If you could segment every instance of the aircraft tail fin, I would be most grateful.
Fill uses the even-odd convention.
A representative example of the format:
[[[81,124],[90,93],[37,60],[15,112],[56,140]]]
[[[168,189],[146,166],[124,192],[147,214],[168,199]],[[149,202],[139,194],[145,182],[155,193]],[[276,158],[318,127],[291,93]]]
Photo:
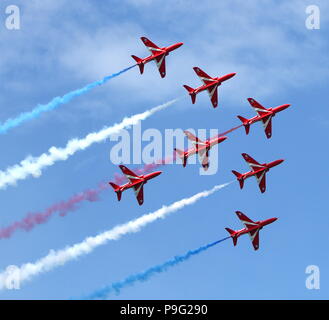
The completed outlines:
[[[188,92],[191,97],[192,103],[193,104],[195,103],[196,99],[196,95],[193,88],[190,87],[186,85],[183,85],[183,86]]]
[[[232,173],[236,176],[238,181],[239,181],[240,187],[242,190],[244,185],[244,180],[242,178],[242,174],[234,170],[232,170]]]
[[[174,150],[182,160],[183,162],[183,167],[187,166],[186,165],[187,159],[186,153],[183,151],[179,149],[175,148],[174,149]]]
[[[234,246],[238,245],[237,244],[237,237],[235,235],[235,231],[229,228],[225,228],[229,233],[232,238]]]
[[[120,186],[116,185],[115,183],[109,182],[109,183],[112,187],[116,193],[117,195],[118,201],[122,200],[121,199],[122,191],[120,190]]]
[[[241,116],[237,116],[240,120],[244,126],[245,128],[246,133],[248,136],[250,129],[250,124],[248,123],[248,119],[245,118]]]
[[[138,66],[139,66],[140,72],[142,74],[143,74],[144,68],[144,64],[142,59],[134,55],[131,55],[132,58],[136,61]]]

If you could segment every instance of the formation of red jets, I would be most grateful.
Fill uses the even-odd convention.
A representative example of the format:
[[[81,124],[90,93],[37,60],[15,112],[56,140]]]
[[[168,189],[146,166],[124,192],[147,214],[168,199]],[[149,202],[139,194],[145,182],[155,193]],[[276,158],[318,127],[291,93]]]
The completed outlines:
[[[227,136],[219,136],[203,141],[188,131],[184,131],[185,135],[194,145],[191,149],[185,150],[174,149],[183,162],[183,167],[187,165],[187,160],[191,155],[198,154],[203,168],[207,170],[209,166],[209,151],[213,146],[226,140]],[[194,67],[193,69],[203,84],[201,86],[194,89],[186,85],[182,86],[188,91],[193,105],[196,101],[196,96],[199,92],[206,91],[208,92],[212,105],[215,109],[218,105],[218,94],[217,89],[223,82],[230,79],[236,75],[236,73],[232,73],[219,77],[211,77],[198,67]],[[259,121],[263,123],[265,133],[267,138],[271,138],[272,134],[272,118],[278,113],[288,108],[291,104],[284,104],[274,108],[265,108],[253,98],[248,98],[248,101],[258,115],[248,119],[238,116],[248,135],[251,125]],[[266,173],[272,168],[282,163],[283,159],[261,164],[254,159],[249,155],[243,152],[242,156],[249,166],[251,170],[243,174],[233,170],[232,171],[240,185],[241,190],[243,188],[245,180],[253,176],[256,178],[261,193],[266,192]],[[112,182],[108,182],[113,188],[117,195],[118,200],[121,201],[122,192],[131,188],[134,190],[139,205],[143,205],[144,197],[143,187],[149,180],[154,178],[161,174],[161,171],[154,172],[143,175],[138,175],[123,165],[118,166],[129,181],[125,185],[119,186]],[[151,55],[145,58],[141,58],[131,55],[139,67],[141,75],[144,71],[144,65],[151,61],[155,61],[161,77],[164,78],[166,74],[166,68],[165,59],[171,51],[175,50],[184,44],[180,42],[166,47],[161,48],[145,37],[141,37],[141,40],[151,53]],[[239,211],[235,211],[238,217],[245,227],[240,230],[234,230],[226,228],[233,240],[234,246],[237,244],[238,237],[244,234],[249,234],[255,251],[259,249],[259,231],[265,226],[277,220],[277,218],[272,218],[262,221],[255,222]]]

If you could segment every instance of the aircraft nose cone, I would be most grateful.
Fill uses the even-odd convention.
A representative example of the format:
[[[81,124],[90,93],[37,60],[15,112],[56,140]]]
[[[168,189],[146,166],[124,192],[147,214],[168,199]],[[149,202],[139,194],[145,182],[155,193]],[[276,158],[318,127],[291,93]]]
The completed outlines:
[[[281,106],[281,110],[284,110],[291,106],[290,104],[285,104]]]
[[[184,44],[181,42],[179,43],[177,43],[171,46],[172,50],[174,50],[182,46]]]
[[[221,78],[218,79],[221,79],[221,81],[225,81],[235,76],[237,74],[235,73],[231,73],[226,75]]]
[[[271,165],[268,167],[271,167],[269,168],[274,167],[282,163],[283,161],[284,163],[284,159],[278,159],[280,160],[276,160],[269,164]]]
[[[152,176],[155,177],[159,176],[162,172],[160,171],[156,171],[158,172],[153,172]]]
[[[276,221],[278,218],[274,217],[275,218],[271,218],[264,221],[264,226],[268,225]]]

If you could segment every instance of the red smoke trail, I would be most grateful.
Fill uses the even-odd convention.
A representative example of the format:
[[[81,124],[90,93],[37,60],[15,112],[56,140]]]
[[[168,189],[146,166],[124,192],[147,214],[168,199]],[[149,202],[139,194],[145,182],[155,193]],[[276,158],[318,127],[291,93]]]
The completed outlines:
[[[0,229],[0,239],[9,238],[18,230],[29,231],[33,229],[37,225],[46,223],[56,212],[62,217],[66,216],[70,212],[77,210],[79,202],[85,201],[94,202],[99,200],[99,194],[108,189],[109,185],[103,182],[95,189],[89,189],[73,196],[68,200],[56,203],[43,211],[39,212],[29,213],[21,220],[17,221],[6,227]],[[147,164],[142,167],[135,170],[135,174],[144,174],[152,171],[161,166],[172,163],[176,160],[176,155],[174,152],[173,156],[156,161],[157,163]],[[114,176],[114,180],[116,184],[121,184],[127,181],[126,177],[121,174],[115,173]],[[244,125],[240,125],[238,126],[219,134],[218,137],[223,136],[239,128]]]
[[[18,230],[29,231],[33,229],[37,225],[46,223],[52,216],[53,214],[58,213],[62,217],[66,216],[69,212],[78,209],[78,204],[83,201],[87,201],[92,202],[99,200],[99,194],[110,187],[105,183],[100,183],[97,189],[89,189],[82,192],[73,196],[68,200],[56,203],[51,206],[43,211],[39,212],[29,213],[21,220],[17,221],[6,227],[0,229],[0,239],[9,238]]]
[[[243,124],[242,124],[238,126],[237,126],[226,131],[222,133],[218,134],[217,138],[218,137],[220,137],[232,132],[243,126]]]
[[[54,214],[58,213],[60,217],[65,217],[69,212],[73,212],[79,208],[79,204],[84,201],[94,202],[99,200],[99,195],[104,191],[110,188],[109,183],[101,182],[96,189],[89,189],[73,196],[68,200],[59,202],[54,204],[43,211],[37,212],[30,212],[21,220],[17,221],[6,227],[0,228],[0,239],[10,238],[16,231],[20,230],[28,232],[38,225],[46,223]],[[138,174],[144,174],[150,172],[156,168],[169,163],[175,159],[175,156],[157,161],[157,163],[147,164],[143,167],[134,171]],[[119,184],[127,181],[126,178],[122,175],[115,173],[114,178],[115,182]]]

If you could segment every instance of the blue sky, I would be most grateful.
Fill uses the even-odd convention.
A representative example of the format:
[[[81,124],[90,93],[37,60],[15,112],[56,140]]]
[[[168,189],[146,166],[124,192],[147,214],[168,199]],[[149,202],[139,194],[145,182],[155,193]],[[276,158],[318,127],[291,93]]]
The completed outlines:
[[[238,124],[236,115],[255,116],[246,99],[252,97],[270,107],[289,102],[292,106],[273,120],[273,138],[266,140],[261,124],[254,124],[248,137],[242,129],[233,132],[220,148],[220,172],[211,176],[199,176],[199,165],[191,165],[184,169],[179,165],[163,168],[164,173],[145,187],[145,203],[141,208],[137,205],[132,192],[126,192],[119,204],[112,189],[102,195],[102,201],[83,204],[80,209],[64,218],[58,217],[28,233],[19,232],[11,240],[0,240],[1,269],[41,258],[51,249],[59,249],[144,214],[218,184],[232,180],[231,169],[245,172],[248,168],[240,154],[245,151],[263,163],[284,157],[285,162],[268,173],[266,194],[260,194],[255,181],[249,179],[242,191],[234,184],[203,200],[116,242],[112,242],[79,259],[35,278],[17,291],[0,292],[2,299],[64,299],[89,293],[105,285],[162,262],[175,255],[227,236],[224,226],[235,229],[241,226],[233,211],[240,210],[256,220],[276,217],[280,220],[261,231],[260,251],[254,252],[247,236],[240,238],[237,248],[227,241],[148,281],[126,289],[115,299],[328,299],[327,231],[329,220],[327,212],[328,150],[325,141],[329,127],[327,105],[328,71],[328,4],[324,1],[237,1],[223,2],[205,1],[197,7],[193,1],[168,1],[164,4],[154,1],[53,1],[15,1],[21,10],[21,30],[9,32],[4,25],[0,26],[1,42],[0,76],[2,87],[0,115],[1,121],[105,76],[133,64],[131,53],[142,57],[148,54],[138,37],[145,35],[160,45],[183,42],[183,46],[167,58],[167,78],[161,79],[154,65],[147,64],[143,77],[134,69],[87,94],[0,137],[2,146],[0,166],[3,170],[30,155],[38,156],[52,146],[64,146],[70,138],[80,137],[119,121],[125,116],[140,112],[184,94],[181,84],[200,85],[191,67],[198,66],[214,76],[234,72],[238,74],[219,89],[219,109],[211,108],[207,94],[200,94],[194,107],[187,98],[142,123],[142,129],[215,128],[224,131]],[[29,178],[0,192],[2,214],[1,227],[23,217],[27,212],[41,210],[55,202],[69,198],[72,194],[97,185],[99,181],[110,180],[118,169],[108,160],[112,142],[106,141],[47,169],[40,179]],[[305,29],[305,7],[310,4],[319,5],[321,13],[321,30]],[[318,265],[321,273],[321,290],[307,290],[305,286],[307,265]],[[4,12],[11,1],[1,1],[0,12]]]

